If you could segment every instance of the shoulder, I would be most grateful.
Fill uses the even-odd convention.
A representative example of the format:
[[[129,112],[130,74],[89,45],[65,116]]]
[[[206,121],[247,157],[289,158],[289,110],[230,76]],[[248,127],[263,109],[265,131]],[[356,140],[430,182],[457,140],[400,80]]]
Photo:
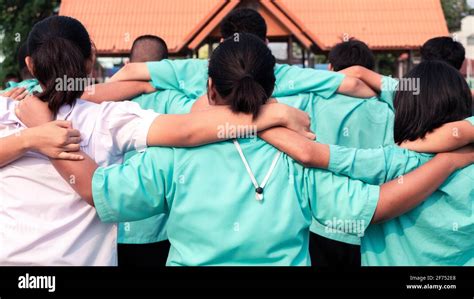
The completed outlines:
[[[12,117],[15,113],[16,101],[10,98],[0,96],[0,120],[3,122]]]
[[[74,118],[78,118],[82,119],[87,118],[96,117],[100,110],[100,104],[98,104],[87,101],[81,99],[77,99],[76,104],[75,102],[74,106],[71,111],[71,117]]]
[[[0,96],[0,111],[3,111],[1,112],[8,110],[10,106],[13,101],[11,98],[3,97],[5,96]]]

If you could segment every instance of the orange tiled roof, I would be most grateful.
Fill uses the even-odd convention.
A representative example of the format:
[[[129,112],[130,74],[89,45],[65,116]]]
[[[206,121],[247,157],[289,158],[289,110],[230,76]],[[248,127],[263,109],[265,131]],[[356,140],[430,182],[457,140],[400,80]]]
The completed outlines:
[[[295,25],[293,21],[288,18],[271,0],[259,0],[261,6],[256,10],[265,18],[268,28],[267,35],[270,39],[273,37],[278,37],[293,34],[296,38],[304,47],[309,48],[312,46],[313,42],[303,33],[299,27]],[[193,50],[197,49],[205,39],[207,36],[215,36],[220,23],[229,12],[237,7],[243,1],[239,0],[228,0],[228,4],[200,31],[187,46]]]
[[[340,41],[344,33],[364,41],[373,49],[412,49],[420,47],[430,37],[448,35],[448,30],[441,6],[440,0],[274,0],[275,4],[286,13],[302,28],[321,49],[327,50]]]
[[[225,0],[114,0],[62,0],[59,14],[73,17],[81,21],[89,32],[97,48],[99,53],[128,53],[135,38],[144,34],[152,34],[160,36],[167,42],[170,52],[175,53],[181,51],[206,22],[226,4]]]
[[[373,49],[378,50],[414,49],[419,47],[428,39],[435,36],[449,35],[441,6],[440,0],[259,0],[264,7],[307,48],[314,44],[323,50],[328,50],[335,44],[341,41],[344,34],[363,40]],[[59,14],[75,17],[85,25],[92,37],[100,54],[121,54],[128,53],[134,39],[143,34],[153,34],[164,37],[172,54],[187,49],[196,49],[211,31],[216,28],[224,16],[241,2],[240,0],[62,0]]]

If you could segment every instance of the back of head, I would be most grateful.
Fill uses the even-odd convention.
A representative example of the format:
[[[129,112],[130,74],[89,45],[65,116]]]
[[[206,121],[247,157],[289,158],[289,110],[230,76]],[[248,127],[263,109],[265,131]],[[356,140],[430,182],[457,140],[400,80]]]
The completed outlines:
[[[431,61],[424,61],[407,73],[402,80],[406,82],[410,81],[413,83],[418,80],[419,82],[417,91],[404,89],[399,86],[394,99],[395,114],[394,133],[395,143],[400,143],[407,140],[412,141],[423,137],[428,133],[448,122],[461,120],[471,116],[472,102],[472,95],[467,83],[460,73],[456,69],[444,62],[435,60]]]
[[[24,80],[29,79],[33,77],[29,71],[26,64],[25,60],[28,55],[27,50],[27,44],[25,43],[23,44],[22,44],[18,50],[17,56],[21,79]]]
[[[465,50],[462,44],[454,40],[450,37],[437,37],[429,40],[422,46],[420,50],[422,61],[436,60],[440,60],[445,62],[449,64],[458,70],[460,70],[465,59]]]
[[[349,67],[357,65],[362,66],[368,69],[373,70],[375,65],[375,59],[374,55],[367,45],[363,41],[352,39],[347,41],[342,42],[334,46],[329,53],[328,59],[332,66],[334,71],[339,71]]]
[[[130,56],[130,62],[139,62],[158,61],[168,58],[168,50],[166,42],[161,38],[157,36],[153,35],[142,35],[136,39],[133,43]]]
[[[262,105],[264,105],[271,96],[275,85],[275,77],[274,73],[275,59],[270,50],[263,41],[252,34],[242,33],[236,33],[234,36],[223,41],[212,54],[209,64],[209,76],[213,83],[215,89],[221,98],[223,102],[222,104],[230,105],[232,111],[237,112],[250,113],[256,118]]]
[[[56,114],[60,107],[65,104],[72,104],[82,95],[85,85],[79,84],[67,85],[66,90],[57,87],[59,83],[65,80],[70,81],[78,79],[86,79],[89,71],[88,67],[92,54],[90,37],[84,26],[78,21],[70,17],[62,16],[51,16],[35,24],[29,34],[27,42],[28,48],[28,53],[31,58],[32,64],[32,74],[43,86],[43,92],[38,95],[40,99],[47,102],[51,111]]]
[[[223,20],[220,25],[221,36],[225,39],[229,38],[235,33],[249,33],[255,35],[265,42],[267,34],[267,26],[265,21],[263,17],[255,10],[248,8],[239,8],[229,13]]]

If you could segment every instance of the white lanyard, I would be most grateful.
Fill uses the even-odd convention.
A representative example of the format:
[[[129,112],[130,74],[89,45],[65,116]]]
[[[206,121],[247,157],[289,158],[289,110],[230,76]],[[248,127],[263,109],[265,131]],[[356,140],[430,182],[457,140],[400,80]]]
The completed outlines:
[[[256,199],[259,201],[263,200],[263,189],[268,181],[281,155],[281,151],[278,151],[273,160],[269,170],[266,175],[261,185],[259,185],[246,159],[244,155],[240,145],[236,139],[234,139],[233,142],[241,158],[253,184],[255,188],[256,195]]]

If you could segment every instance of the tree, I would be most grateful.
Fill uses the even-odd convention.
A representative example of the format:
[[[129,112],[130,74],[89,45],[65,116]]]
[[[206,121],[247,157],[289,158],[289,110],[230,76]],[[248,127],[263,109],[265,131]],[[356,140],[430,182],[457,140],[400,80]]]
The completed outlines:
[[[59,0],[0,0],[0,36],[1,40],[0,47],[0,52],[5,58],[1,64],[0,73],[0,78],[1,82],[5,78],[6,74],[19,72],[17,60],[17,53],[18,49],[26,40],[28,34],[34,24],[39,21],[53,14],[59,4]]]
[[[448,28],[451,32],[459,30],[461,26],[461,21],[465,16],[469,15],[470,9],[468,4],[466,0],[441,0],[442,7],[444,12],[445,18],[447,22]]]

